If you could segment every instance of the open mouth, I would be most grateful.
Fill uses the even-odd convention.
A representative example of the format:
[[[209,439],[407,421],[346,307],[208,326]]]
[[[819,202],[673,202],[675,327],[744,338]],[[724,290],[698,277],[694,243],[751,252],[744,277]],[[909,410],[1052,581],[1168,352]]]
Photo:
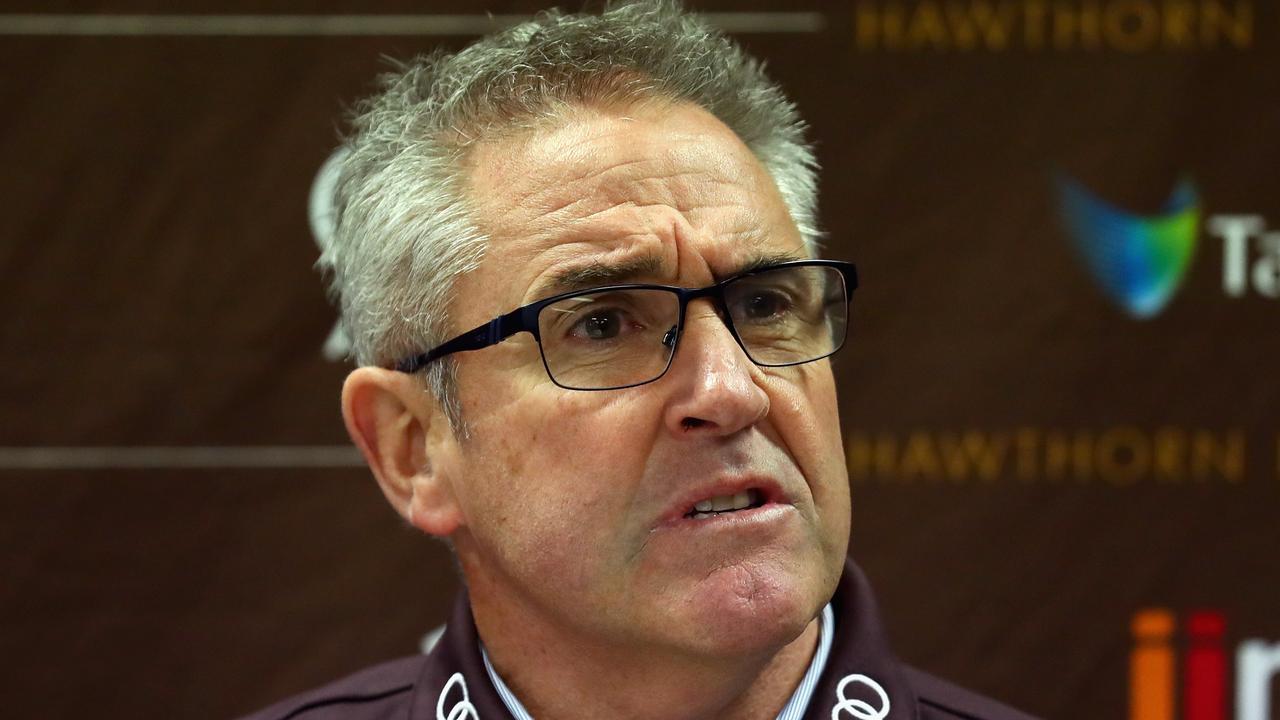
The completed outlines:
[[[722,495],[709,498],[696,503],[683,517],[698,520],[707,519],[721,515],[759,507],[765,503],[764,495],[759,489],[751,488],[732,495]]]

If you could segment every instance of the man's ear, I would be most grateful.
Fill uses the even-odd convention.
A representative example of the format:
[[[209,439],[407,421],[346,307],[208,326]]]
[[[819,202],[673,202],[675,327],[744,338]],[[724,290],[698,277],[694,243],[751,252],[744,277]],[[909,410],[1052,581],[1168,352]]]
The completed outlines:
[[[462,523],[462,514],[453,490],[457,442],[441,407],[432,394],[424,389],[418,379],[408,374],[377,367],[360,367],[351,372],[344,383],[342,394],[342,411],[347,430],[360,450],[391,505],[414,526],[429,534],[442,537],[451,535]]]

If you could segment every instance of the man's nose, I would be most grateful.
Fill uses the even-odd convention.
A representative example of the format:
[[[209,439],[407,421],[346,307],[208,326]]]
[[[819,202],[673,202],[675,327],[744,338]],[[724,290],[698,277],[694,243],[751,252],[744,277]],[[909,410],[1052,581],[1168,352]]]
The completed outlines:
[[[671,384],[671,395],[665,411],[664,421],[669,431],[676,435],[730,435],[761,420],[769,412],[769,397],[758,381],[762,374],[734,338],[724,322],[705,299],[689,306],[675,356],[665,379]]]

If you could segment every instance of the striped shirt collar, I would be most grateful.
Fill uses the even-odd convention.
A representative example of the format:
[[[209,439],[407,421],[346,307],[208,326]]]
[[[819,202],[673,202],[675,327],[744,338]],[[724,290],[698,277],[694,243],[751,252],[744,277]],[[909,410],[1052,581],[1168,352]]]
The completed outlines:
[[[834,634],[834,613],[829,602],[823,609],[820,615],[819,642],[810,664],[803,678],[775,720],[800,720],[809,706],[816,685],[826,665],[831,650]],[[530,714],[498,674],[492,664],[482,643],[479,643],[485,669],[492,684],[505,707],[515,720],[533,720]]]

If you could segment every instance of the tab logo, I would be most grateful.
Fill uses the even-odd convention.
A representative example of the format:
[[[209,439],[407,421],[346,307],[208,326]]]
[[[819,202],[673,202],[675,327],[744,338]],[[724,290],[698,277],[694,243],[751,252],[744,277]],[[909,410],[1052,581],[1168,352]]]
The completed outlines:
[[[1132,618],[1133,648],[1130,657],[1130,720],[1228,720],[1228,660],[1224,642],[1227,624],[1224,613],[1212,610],[1194,611],[1187,616],[1182,641],[1182,680],[1179,694],[1177,684],[1176,618],[1173,612],[1164,608],[1139,610]],[[1271,681],[1280,671],[1280,644],[1250,638],[1239,645],[1236,652],[1235,720],[1271,720]]]
[[[1058,175],[1057,185],[1063,224],[1092,275],[1107,295],[1133,317],[1141,319],[1153,317],[1161,311],[1172,298],[1186,276],[1196,245],[1201,210],[1197,189],[1188,178],[1178,183],[1159,213],[1153,216],[1141,216],[1121,209],[1096,196],[1081,184],[1064,175]]]

